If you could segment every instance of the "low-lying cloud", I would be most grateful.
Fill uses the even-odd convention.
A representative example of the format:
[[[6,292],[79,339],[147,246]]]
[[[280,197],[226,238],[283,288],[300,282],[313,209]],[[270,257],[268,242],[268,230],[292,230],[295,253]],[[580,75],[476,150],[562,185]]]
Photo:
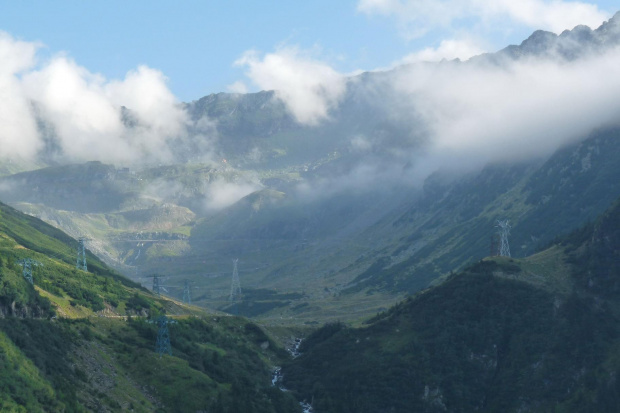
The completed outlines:
[[[462,172],[475,170],[489,163],[525,161],[549,156],[559,148],[586,138],[597,129],[620,125],[620,77],[616,75],[620,62],[620,46],[592,47],[585,43],[573,45],[579,47],[578,59],[556,53],[552,43],[547,54],[523,55],[514,59],[506,54],[476,58],[466,62],[452,61],[433,64],[414,63],[385,72],[369,75],[353,86],[382,91],[382,97],[374,99],[389,118],[402,124],[392,132],[375,132],[368,130],[366,135],[355,134],[350,137],[350,157],[347,168],[328,178],[317,179],[315,183],[300,186],[301,193],[332,193],[348,188],[371,188],[375,183],[398,182],[418,185],[430,174],[439,169],[448,169]],[[607,26],[608,31],[620,31],[616,23]]]
[[[37,45],[32,43],[17,41],[5,33],[0,31],[0,157],[6,157],[12,155],[24,158],[30,158],[39,150],[42,144],[38,138],[36,121],[33,116],[30,103],[24,93],[18,74],[33,66]]]
[[[160,71],[144,66],[128,72],[124,79],[107,79],[83,67],[62,53],[42,62],[37,62],[37,44],[15,40],[5,32],[0,34],[0,157],[6,159],[17,158],[32,159],[44,152],[61,162],[76,162],[90,160],[117,163],[169,162],[175,157],[171,145],[185,136],[190,120],[166,85],[166,78]]]
[[[321,121],[329,118],[329,111],[338,105],[346,90],[346,77],[335,70],[328,65],[311,57],[309,53],[304,52],[297,48],[279,48],[276,52],[263,55],[255,51],[249,51],[236,61],[235,65],[247,68],[246,74],[257,87],[263,90],[275,90],[277,97],[283,101],[288,109],[297,120],[303,124],[315,125]]]
[[[256,180],[248,180],[240,182],[228,182],[222,179],[211,183],[206,188],[205,207],[207,212],[220,210],[235,203],[244,197],[258,190],[262,187]]]
[[[412,53],[406,56],[396,63],[399,64],[404,64],[422,62],[437,62],[443,60],[452,60],[457,59],[466,60],[474,56],[479,55],[485,52],[476,42],[468,39],[461,40],[452,39],[450,40],[443,40],[437,48],[429,47],[417,52]]]
[[[249,80],[260,89],[274,90],[294,117],[302,124],[315,125],[330,118],[348,93],[365,88],[373,93],[358,93],[355,98],[368,96],[377,110],[363,110],[359,116],[380,117],[389,125],[381,130],[351,130],[347,165],[330,177],[328,172],[315,182],[323,193],[334,193],[349,188],[363,189],[392,180],[420,181],[438,168],[476,168],[490,162],[519,160],[547,156],[564,145],[586,137],[593,129],[618,124],[620,117],[620,77],[616,75],[620,62],[620,47],[613,47],[582,53],[574,61],[554,55],[491,59],[477,58],[467,62],[449,61],[431,65],[423,61],[476,53],[476,42],[444,41],[438,48],[416,53],[403,60],[407,65],[389,71],[348,78],[314,56],[295,48],[281,48],[272,53],[247,52],[236,64],[245,68]],[[174,146],[186,136],[188,128],[213,133],[214,127],[206,118],[194,125],[167,87],[164,74],[144,65],[128,73],[123,80],[110,80],[89,71],[66,56],[61,55],[37,63],[37,44],[18,41],[0,32],[0,158],[32,158],[52,147],[57,158],[66,161],[99,160],[112,163],[163,162],[174,160]],[[477,15],[480,19],[505,13],[528,24],[532,11],[539,10],[542,18],[552,7],[569,8],[561,15],[568,18],[574,10],[589,10],[591,21],[597,21],[603,14],[583,3],[528,0],[514,7],[501,0],[488,10]],[[210,184],[205,200],[206,210],[220,209],[259,189],[260,185],[254,179],[241,182],[218,181]],[[359,2],[362,11],[390,14],[402,6],[407,13],[414,1],[367,0]],[[422,7],[412,21],[453,3],[447,0],[436,4],[421,1]],[[262,153],[257,149],[247,157],[259,163]],[[245,83],[231,84],[231,90],[245,92]],[[301,192],[310,193],[313,183],[300,186]],[[481,1],[467,0],[466,4],[480,8]],[[349,99],[346,104],[357,104],[356,99]],[[619,30],[617,25],[607,29]]]
[[[484,62],[448,63],[430,67],[426,65],[414,65],[406,71],[401,71],[394,77],[395,87],[411,97],[411,110],[422,117],[430,133],[430,150],[436,155],[472,160],[476,163],[507,160],[515,160],[548,155],[563,145],[585,137],[594,129],[618,122],[620,111],[620,102],[616,99],[620,92],[620,79],[614,73],[620,65],[620,48],[614,48],[603,54],[594,54],[587,58],[569,62],[552,58],[533,58],[516,61],[507,61],[499,65]]]

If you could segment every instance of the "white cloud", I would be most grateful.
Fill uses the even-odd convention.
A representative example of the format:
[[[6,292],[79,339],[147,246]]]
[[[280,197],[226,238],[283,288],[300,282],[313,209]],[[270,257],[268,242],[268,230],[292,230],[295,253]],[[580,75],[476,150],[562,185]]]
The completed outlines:
[[[244,94],[248,93],[248,89],[244,82],[240,81],[237,81],[227,86],[227,90],[232,93],[235,93]]]
[[[262,188],[257,182],[251,181],[233,183],[223,180],[219,180],[209,184],[207,188],[205,203],[206,209],[210,211],[220,210],[235,203],[244,197]]]
[[[33,43],[17,41],[4,32],[0,32],[0,157],[5,159],[13,157],[32,158],[41,147],[31,106],[27,98],[23,95],[18,75],[32,67],[35,63],[35,57],[38,46]]]
[[[123,105],[131,109],[142,125],[151,128],[150,132],[167,136],[179,135],[187,122],[186,115],[178,106],[178,101],[166,85],[167,79],[160,71],[144,66],[140,66],[135,70],[130,71],[122,81],[114,80],[106,84],[106,94],[113,103],[117,106]]]
[[[548,59],[527,59],[505,62],[501,66],[482,62],[452,63],[428,66],[420,64],[397,72],[393,80],[396,89],[409,98],[407,111],[418,117],[428,132],[429,143],[426,163],[447,166],[483,165],[488,162],[521,159],[548,155],[563,145],[585,137],[596,128],[618,123],[620,108],[617,97],[620,93],[620,78],[614,74],[620,64],[620,47],[603,54],[593,54],[586,58],[570,62]]]
[[[394,0],[358,0],[358,11],[371,15],[376,14],[393,17],[397,20],[404,35],[408,38],[415,38],[423,36],[429,31],[435,29],[448,29],[458,25],[465,19],[470,27],[474,25],[472,19],[487,25],[496,26],[501,25],[506,18],[513,22],[527,26],[534,29],[542,29],[557,32],[572,28],[579,24],[584,24],[593,27],[597,27],[611,15],[600,10],[595,4],[577,1],[548,0]]]
[[[313,125],[329,117],[329,111],[338,104],[346,89],[346,78],[326,64],[313,58],[307,53],[302,52],[297,48],[280,48],[275,52],[262,56],[257,52],[248,50],[234,65],[247,67],[246,74],[256,86],[264,90],[275,90],[277,95],[286,105],[289,110],[300,123]]]
[[[186,115],[177,105],[176,99],[167,88],[163,75],[158,71],[142,66],[126,75],[125,79],[108,81],[100,75],[93,74],[66,57],[55,57],[42,68],[25,74],[22,82],[25,95],[36,104],[44,121],[48,122],[55,130],[65,157],[71,160],[95,159],[107,162],[129,162],[161,160],[170,160],[171,154],[166,141],[180,135],[187,121]],[[134,127],[128,127],[122,122],[121,106],[128,106],[135,121]]]
[[[459,40],[453,39],[451,40],[443,40],[437,48],[430,47],[408,55],[401,59],[397,64],[404,64],[420,62],[436,62],[444,59],[451,60],[458,58],[462,60],[466,60],[473,56],[481,54],[486,50],[471,40]]]
[[[372,141],[366,137],[361,135],[357,135],[350,139],[350,146],[353,151],[358,152],[366,152],[372,150],[374,145]]]
[[[0,63],[0,75],[14,75],[30,68],[35,64],[35,55],[39,45],[35,43],[20,41],[14,39],[7,33],[0,31]]]
[[[53,139],[59,161],[74,161],[96,160],[115,163],[167,162],[173,159],[173,148],[178,149],[180,140],[187,139],[188,116],[167,86],[163,73],[143,65],[128,72],[124,79],[107,79],[84,68],[65,55],[58,55],[37,64],[36,59],[37,44],[18,41],[7,34],[0,32],[0,156],[4,158],[19,157],[33,159],[45,146],[44,140]],[[39,120],[45,124],[46,136],[36,127]],[[131,119],[130,126],[123,117],[129,115]]]
[[[126,153],[129,147],[119,138],[124,130],[117,109],[105,96],[103,79],[90,73],[65,57],[56,57],[40,70],[31,71],[23,76],[22,86],[25,97],[36,104],[41,117],[53,127],[65,155],[69,159],[82,159],[90,152],[93,158],[108,160],[111,154],[117,152]]]
[[[498,56],[493,59],[476,59],[466,62],[416,63],[364,77],[364,82],[352,84],[354,96],[364,96],[370,90],[368,103],[376,105],[378,120],[386,120],[374,130],[370,128],[349,138],[349,151],[333,175],[326,173],[312,182],[299,184],[299,192],[307,197],[325,196],[348,190],[369,190],[388,187],[390,183],[407,183],[418,185],[430,174],[441,169],[465,172],[480,168],[489,163],[519,161],[547,157],[561,147],[586,138],[596,129],[620,125],[620,77],[616,75],[620,62],[620,46],[606,50],[589,51],[584,45],[577,59],[563,59],[552,53],[546,57],[525,57],[515,60]]]
[[[418,38],[427,34],[431,30],[440,27],[446,28],[450,26],[452,22],[460,16],[470,13],[470,9],[466,3],[470,3],[475,0],[359,0],[358,5],[358,11],[371,15],[376,14],[393,17],[397,20],[401,32],[405,38],[410,39]]]
[[[538,28],[559,33],[567,29],[571,29],[578,25],[583,24],[595,28],[609,18],[609,14],[598,9],[597,5],[588,2],[554,0],[550,1],[536,0],[496,0],[492,1],[484,0],[474,0],[474,6],[482,16],[492,18],[496,16],[507,15],[512,20],[526,25],[532,28]]]

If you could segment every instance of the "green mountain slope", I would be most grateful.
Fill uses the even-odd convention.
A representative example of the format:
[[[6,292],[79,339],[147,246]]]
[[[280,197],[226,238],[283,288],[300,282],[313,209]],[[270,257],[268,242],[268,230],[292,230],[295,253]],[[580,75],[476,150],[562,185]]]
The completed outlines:
[[[328,325],[310,336],[301,346],[302,355],[283,368],[283,385],[296,393],[300,399],[312,400],[316,412],[434,412],[513,411],[600,412],[615,411],[620,402],[620,385],[616,378],[620,372],[620,303],[618,295],[617,247],[620,243],[620,199],[593,224],[573,233],[551,249],[523,259],[494,258],[483,260],[450,277],[440,285],[420,293],[372,319],[367,327],[355,329],[339,324]]]
[[[190,412],[200,411],[221,412],[290,412],[301,411],[293,397],[270,385],[273,365],[280,363],[289,356],[259,327],[242,319],[215,314],[155,296],[111,270],[94,256],[88,255],[89,272],[77,270],[73,261],[76,242],[60,231],[37,219],[0,204],[0,356],[0,409],[4,411],[33,412],[133,411]],[[155,350],[159,325],[155,322],[161,314],[167,314],[172,355],[159,355]],[[18,263],[23,259],[37,260],[32,269],[34,286],[26,280]]]
[[[76,238],[85,235],[93,239],[88,247],[109,265],[147,286],[150,280],[138,276],[158,272],[167,276],[168,294],[180,299],[186,279],[196,288],[197,305],[227,309],[232,260],[239,258],[245,298],[239,309],[252,316],[303,323],[364,317],[486,256],[492,246],[496,219],[509,219],[512,225],[511,245],[513,256],[524,257],[603,212],[620,193],[619,127],[602,127],[545,159],[493,164],[463,174],[439,170],[421,183],[416,173],[417,154],[424,158],[428,128],[415,113],[416,97],[404,98],[390,80],[408,71],[407,66],[384,72],[363,73],[349,79],[341,102],[324,122],[311,126],[298,124],[274,91],[245,94],[214,94],[184,105],[193,123],[188,134],[197,138],[188,146],[178,144],[177,165],[116,167],[95,162],[58,166],[0,177],[0,200],[54,224]],[[501,65],[506,61],[545,56],[570,62],[616,46],[619,41],[620,14],[593,31],[582,26],[558,35],[538,31],[521,44],[465,62],[443,62],[458,71],[478,64]],[[214,201],[238,199],[252,190],[258,190],[226,208]],[[206,139],[215,127],[219,135],[217,140]]]
[[[28,216],[0,203],[0,255],[3,277],[4,293],[0,299],[5,304],[2,311],[15,315],[16,311],[24,310],[26,315],[32,309],[37,316],[45,315],[37,309],[40,303],[54,303],[60,315],[68,315],[76,311],[81,314],[91,314],[105,309],[122,314],[132,305],[134,295],[145,291],[140,286],[108,268],[104,263],[87,250],[87,260],[88,273],[75,268],[77,242],[59,230],[33,217]],[[40,291],[44,299],[22,278],[23,267],[19,265],[20,261],[29,259],[37,262],[32,267],[32,273],[36,289]],[[149,305],[155,305],[154,301],[149,299]]]
[[[254,310],[251,315],[304,322],[333,319],[353,319],[367,315],[409,293],[425,288],[439,278],[489,254],[497,219],[509,219],[513,228],[510,239],[513,256],[525,257],[563,233],[567,233],[594,218],[620,196],[620,169],[617,160],[620,155],[619,129],[605,129],[597,132],[582,142],[561,149],[548,159],[509,165],[489,165],[480,171],[459,178],[438,172],[427,179],[421,192],[412,189],[380,192],[345,193],[309,202],[299,202],[294,195],[266,190],[251,195],[210,218],[199,221],[192,231],[188,241],[191,248],[184,256],[160,258],[153,256],[143,264],[148,268],[157,268],[167,274],[182,274],[198,283],[205,283],[202,273],[209,273],[210,293],[199,297],[199,304],[217,307],[229,292],[232,259],[241,257],[242,283],[248,290],[247,301],[259,304],[250,294],[252,289],[267,289],[275,293],[301,293],[298,299],[273,299],[270,306],[261,304],[262,314]]]
[[[458,180],[450,180],[437,174],[426,180],[423,197],[409,205],[409,210],[400,216],[384,221],[374,229],[377,234],[394,234],[400,237],[385,242],[386,251],[376,255],[373,265],[356,277],[351,286],[352,292],[367,288],[377,288],[412,292],[425,287],[438,277],[489,254],[496,220],[509,219],[512,226],[510,243],[513,256],[523,257],[531,254],[560,234],[565,234],[591,220],[606,209],[620,194],[620,171],[617,160],[620,156],[620,129],[606,129],[594,133],[584,141],[559,150],[545,162],[528,163],[515,165],[490,165],[478,173]]]
[[[231,260],[239,257],[247,307],[253,307],[246,315],[298,320],[302,322],[361,317],[397,301],[404,294],[421,290],[441,277],[489,254],[496,219],[509,219],[512,225],[511,244],[513,256],[525,257],[560,234],[573,230],[602,212],[620,194],[618,158],[620,154],[619,129],[613,127],[595,132],[586,140],[559,150],[548,159],[509,165],[491,165],[465,176],[456,177],[440,172],[429,177],[421,190],[404,188],[342,192],[312,199],[299,198],[289,182],[310,182],[343,159],[329,159],[325,165],[302,173],[257,172],[266,187],[222,211],[206,216],[199,205],[204,204],[209,182],[243,180],[253,172],[199,165],[183,165],[152,168],[130,174],[117,169],[113,178],[105,177],[94,181],[95,187],[108,188],[92,196],[105,198],[117,194],[125,200],[121,208],[99,213],[60,210],[39,204],[19,202],[14,205],[64,228],[74,236],[89,234],[94,240],[89,246],[101,257],[128,275],[158,272],[168,276],[169,294],[181,299],[186,278],[196,286],[196,304],[226,309],[232,269]],[[69,202],[46,179],[46,170],[20,174],[30,184],[40,187],[39,194],[21,199],[16,194],[12,201]],[[99,164],[62,168],[62,179],[73,183],[72,169],[109,168]],[[253,290],[269,290],[269,299],[258,298]],[[72,191],[68,196],[79,196],[79,187],[67,184]],[[5,177],[3,182],[14,182],[15,177]],[[148,279],[136,280],[148,285]]]

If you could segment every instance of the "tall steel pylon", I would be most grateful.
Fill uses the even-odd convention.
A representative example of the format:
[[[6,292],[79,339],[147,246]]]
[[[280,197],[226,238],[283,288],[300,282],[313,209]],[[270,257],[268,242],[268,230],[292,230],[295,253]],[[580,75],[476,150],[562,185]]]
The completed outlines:
[[[37,266],[42,266],[42,264],[35,260],[28,258],[24,259],[22,259],[18,261],[19,265],[23,267],[23,271],[22,274],[27,281],[31,284],[34,284],[33,279],[32,271],[32,267]]]
[[[157,275],[152,275],[153,279],[152,292],[158,296],[160,296],[160,283],[159,276]]]
[[[230,297],[230,301],[234,302],[237,297],[241,295],[242,291],[241,290],[240,280],[239,278],[237,265],[238,263],[238,259],[233,259],[233,271],[231,289]]]
[[[76,268],[79,270],[87,271],[87,266],[85,248],[85,242],[87,239],[81,236],[78,240],[77,257],[76,264]]]
[[[189,282],[188,280],[185,280],[184,283],[183,299],[183,303],[187,304],[191,304],[191,298]]]
[[[500,251],[500,237],[498,232],[492,234],[491,238],[490,249],[490,256],[498,256]]]
[[[510,233],[511,226],[509,225],[509,221],[507,220],[502,221],[498,220],[496,227],[498,228],[498,232],[500,239],[500,243],[499,256],[511,257],[510,250],[508,240],[508,236]]]
[[[156,344],[156,351],[159,355],[160,359],[164,354],[172,355],[172,352],[170,342],[170,337],[168,327],[169,322],[167,317],[164,314],[157,319],[158,328],[158,332]]]

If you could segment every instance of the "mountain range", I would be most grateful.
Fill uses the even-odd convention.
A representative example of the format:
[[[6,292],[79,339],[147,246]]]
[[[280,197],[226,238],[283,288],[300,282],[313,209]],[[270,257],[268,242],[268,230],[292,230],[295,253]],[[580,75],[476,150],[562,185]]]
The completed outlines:
[[[562,100],[561,88],[545,89],[554,78],[581,79],[585,70],[613,60],[620,47],[620,13],[595,30],[580,26],[559,35],[537,31],[520,45],[465,61],[414,64],[348,77],[344,93],[320,122],[303,122],[280,91],[211,95],[180,106],[189,118],[186,137],[173,143],[174,163],[64,162],[51,127],[41,156],[29,162],[5,161],[0,165],[0,330],[0,410],[25,412],[66,411],[308,412],[510,411],[519,412],[613,411],[620,404],[619,365],[620,126],[613,100],[592,100],[585,82],[583,101]],[[501,220],[510,223],[510,256],[499,256],[497,224]],[[122,121],[128,128],[140,126],[131,108],[122,108]],[[494,77],[515,81],[517,88],[497,91]],[[501,98],[479,109],[477,94]],[[231,279],[238,275],[242,291],[231,288]],[[80,267],[80,242],[85,244],[84,268]]]
[[[560,140],[559,144],[528,156],[486,155],[461,170],[442,160],[425,167],[432,129],[414,96],[402,95],[395,80],[412,73],[452,71],[458,73],[495,67],[509,71],[513,62],[550,61],[580,62],[613,51],[619,45],[619,14],[594,31],[582,25],[558,35],[538,30],[521,44],[468,60],[404,66],[383,72],[369,72],[348,78],[345,94],[323,122],[309,125],[299,122],[276,90],[245,94],[214,94],[182,106],[192,121],[194,143],[177,147],[177,164],[116,166],[97,162],[67,165],[59,164],[0,177],[0,199],[77,237],[90,238],[86,246],[119,271],[148,287],[153,272],[167,276],[168,293],[180,299],[185,280],[195,285],[195,304],[227,309],[233,258],[239,260],[246,314],[274,320],[287,319],[297,323],[365,317],[492,253],[497,219],[510,220],[512,227],[510,242],[513,256],[524,257],[597,216],[620,194],[617,183],[618,129],[612,122],[601,123],[583,133]],[[201,140],[209,128],[218,130],[209,147]],[[123,108],[125,123],[134,123],[130,108]]]
[[[89,252],[86,257],[88,272],[76,268],[73,252],[74,239],[38,219],[23,214],[4,204],[0,205],[0,410],[20,412],[203,411],[230,411],[293,412],[302,410],[293,398],[271,386],[271,371],[275,363],[287,358],[287,354],[262,328],[243,319],[204,310],[154,295],[111,269]],[[162,317],[166,317],[169,352],[160,352],[156,344],[162,333]],[[25,277],[30,272],[32,283]]]
[[[339,323],[328,324],[308,337],[300,348],[301,356],[287,363],[282,370],[282,385],[298,394],[300,399],[311,400],[318,411],[357,412],[443,412],[504,411],[611,412],[616,410],[620,397],[618,354],[618,247],[619,243],[620,204],[617,200],[601,217],[567,236],[539,253],[520,259],[501,257],[485,258],[452,275],[441,285],[421,292],[369,320],[364,328],[351,328]]]

